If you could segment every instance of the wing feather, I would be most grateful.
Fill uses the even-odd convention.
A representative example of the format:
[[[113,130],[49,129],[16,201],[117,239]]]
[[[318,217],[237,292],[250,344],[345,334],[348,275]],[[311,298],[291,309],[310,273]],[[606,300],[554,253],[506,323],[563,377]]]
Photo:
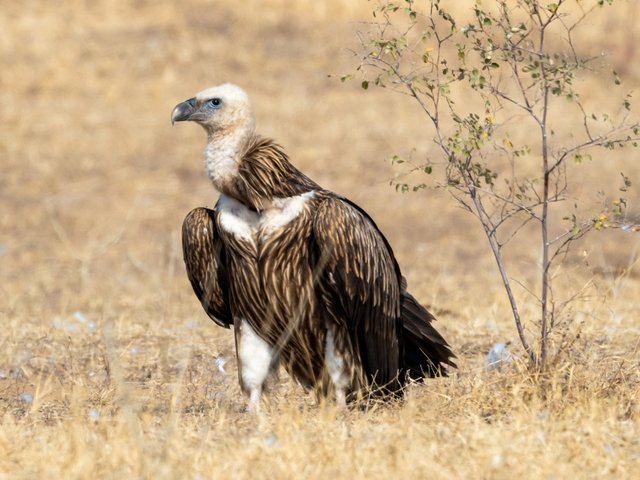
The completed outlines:
[[[386,241],[371,218],[361,209],[347,200],[336,196],[330,196],[319,205],[314,218],[313,225],[314,241],[320,264],[324,265],[318,279],[318,285],[328,316],[339,327],[347,330],[354,351],[355,361],[359,360],[370,384],[380,387],[385,391],[396,391],[400,386],[398,376],[401,352],[398,333],[400,327],[400,277],[396,262]]]
[[[215,209],[196,208],[187,215],[183,223],[182,232],[182,243],[184,260],[188,277],[195,293],[209,317],[217,324],[228,329],[233,322],[228,300],[227,273],[223,244],[218,236],[215,219],[217,213]]]

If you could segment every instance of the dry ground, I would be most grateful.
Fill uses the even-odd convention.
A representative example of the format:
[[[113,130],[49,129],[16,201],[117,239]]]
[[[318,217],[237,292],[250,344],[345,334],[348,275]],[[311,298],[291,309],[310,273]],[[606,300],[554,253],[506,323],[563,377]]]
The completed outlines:
[[[638,233],[602,232],[582,245],[564,273],[567,294],[590,285],[573,307],[572,342],[558,358],[545,394],[519,364],[495,374],[482,372],[483,356],[495,341],[517,341],[506,304],[480,229],[444,195],[431,191],[408,196],[396,195],[387,183],[394,173],[385,158],[429,149],[420,114],[410,102],[388,93],[341,83],[334,77],[354,67],[346,47],[357,48],[355,33],[369,17],[370,3],[346,1],[221,1],[76,1],[1,2],[0,149],[0,478],[630,478],[640,470],[639,298]],[[229,80],[245,86],[254,100],[260,131],[281,141],[297,164],[323,185],[350,196],[369,211],[388,235],[415,295],[438,315],[438,326],[458,354],[460,367],[452,377],[413,386],[404,403],[338,415],[329,407],[319,407],[284,377],[272,390],[266,414],[258,418],[241,413],[243,400],[236,382],[232,335],[208,321],[191,291],[182,266],[179,233],[182,218],[191,207],[214,204],[215,195],[201,168],[202,132],[191,124],[170,128],[171,107],[203,87]],[[629,88],[640,84],[636,1],[621,2],[590,29],[583,43],[590,52],[608,51]],[[634,151],[600,157],[582,169],[573,195],[592,203],[598,179],[610,183],[624,169],[640,185],[638,154]],[[525,248],[512,251],[516,277],[528,279],[536,268],[537,254]],[[606,106],[609,94],[596,74],[585,79],[592,103]],[[534,332],[535,302],[520,290],[528,331]],[[637,190],[630,198],[631,210],[639,211]]]

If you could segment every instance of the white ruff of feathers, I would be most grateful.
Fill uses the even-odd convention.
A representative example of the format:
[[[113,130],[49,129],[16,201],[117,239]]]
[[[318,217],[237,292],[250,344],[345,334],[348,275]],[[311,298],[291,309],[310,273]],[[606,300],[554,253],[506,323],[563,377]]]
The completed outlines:
[[[227,106],[234,106],[230,111],[224,110],[220,112],[220,121],[224,128],[215,128],[208,131],[208,141],[204,151],[204,163],[207,174],[216,188],[221,191],[237,176],[240,160],[247,142],[255,133],[255,121],[250,102],[245,92],[238,86],[231,84],[225,84],[220,86],[207,89],[200,92],[196,95],[196,99],[203,100],[218,96],[223,98]],[[224,118],[227,114],[230,117]]]

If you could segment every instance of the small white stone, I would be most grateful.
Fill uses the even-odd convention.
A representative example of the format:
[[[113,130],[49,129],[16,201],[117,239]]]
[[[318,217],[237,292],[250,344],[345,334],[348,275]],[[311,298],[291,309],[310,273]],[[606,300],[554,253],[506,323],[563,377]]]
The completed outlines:
[[[217,357],[215,360],[215,364],[217,368],[221,373],[225,374],[228,372],[226,372],[224,367],[227,362],[227,360],[223,357]]]
[[[24,402],[27,403],[32,403],[33,401],[33,395],[29,393],[22,393],[19,395],[19,399]]]
[[[511,354],[506,343],[495,343],[492,347],[485,358],[484,367],[486,371],[488,371],[499,368],[506,364],[510,363],[513,359]]]
[[[264,445],[270,447],[272,447],[276,445],[279,441],[276,435],[270,435],[264,439]]]
[[[86,316],[80,311],[75,311],[73,315],[76,320],[84,324],[88,323],[86,322],[88,321]]]

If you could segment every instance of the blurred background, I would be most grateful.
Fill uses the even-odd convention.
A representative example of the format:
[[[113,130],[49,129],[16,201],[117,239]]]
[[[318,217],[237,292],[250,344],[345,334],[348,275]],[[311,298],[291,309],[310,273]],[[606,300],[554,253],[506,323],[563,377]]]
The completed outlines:
[[[360,46],[356,33],[367,31],[375,2],[345,0],[177,1],[114,0],[2,2],[0,48],[2,67],[0,84],[0,317],[3,327],[0,360],[6,370],[25,364],[32,369],[51,367],[50,353],[72,332],[81,331],[88,345],[101,340],[86,329],[87,320],[97,328],[111,324],[116,344],[124,349],[153,335],[175,335],[186,328],[197,332],[202,342],[212,344],[212,355],[232,348],[232,336],[210,324],[191,291],[182,264],[179,232],[184,215],[194,206],[213,205],[217,197],[201,166],[205,134],[194,124],[170,126],[170,114],[174,105],[204,88],[228,81],[244,86],[253,100],[259,132],[283,144],[295,164],[322,185],[349,197],[368,210],[389,239],[417,297],[435,311],[439,328],[462,356],[485,351],[497,339],[515,339],[515,332],[495,268],[480,227],[444,193],[431,191],[400,195],[388,185],[395,172],[387,160],[393,155],[429,155],[431,134],[420,112],[410,100],[380,89],[361,90],[358,81],[340,83],[340,75],[354,71]],[[638,290],[638,234],[604,231],[581,245],[576,256],[575,282],[600,284],[603,293],[615,291],[605,321],[632,310]],[[629,90],[640,85],[638,2],[623,1],[588,23],[582,43],[590,54],[607,54]],[[618,182],[622,170],[640,185],[638,151],[604,153],[585,167],[573,192],[591,202],[600,181]],[[608,104],[610,79],[599,71],[588,71],[583,79],[592,101]],[[537,251],[514,251],[515,275],[526,276],[537,268]],[[638,212],[638,191],[631,191],[630,208]],[[456,2],[454,10],[469,10],[473,2]],[[534,301],[525,302],[525,315],[536,312]]]

